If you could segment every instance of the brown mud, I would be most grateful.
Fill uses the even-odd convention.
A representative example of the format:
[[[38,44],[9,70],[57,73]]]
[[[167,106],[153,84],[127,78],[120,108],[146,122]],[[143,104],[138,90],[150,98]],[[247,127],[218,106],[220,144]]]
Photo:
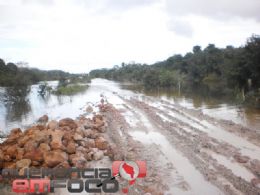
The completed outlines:
[[[145,160],[147,164],[147,176],[137,180],[135,184],[129,187],[129,194],[144,194],[148,195],[173,194],[194,194],[203,195],[209,194],[214,195],[225,194],[238,195],[243,194],[255,195],[260,194],[260,136],[258,132],[238,124],[225,120],[216,119],[196,110],[186,108],[167,101],[145,96],[124,96],[119,93],[111,93],[115,98],[114,102],[107,100],[101,101],[99,113],[93,113],[93,117],[89,118],[83,115],[74,120],[67,118],[57,121],[49,121],[48,116],[40,117],[39,124],[22,131],[18,129],[13,129],[5,141],[0,144],[0,152],[1,168],[17,168],[21,171],[27,167],[47,167],[51,168],[60,167],[111,167],[113,160],[124,160],[128,161]],[[85,112],[93,112],[92,107],[87,107]],[[128,186],[120,180],[120,188]],[[63,190],[54,194],[69,194]],[[116,194],[122,194],[121,190]]]

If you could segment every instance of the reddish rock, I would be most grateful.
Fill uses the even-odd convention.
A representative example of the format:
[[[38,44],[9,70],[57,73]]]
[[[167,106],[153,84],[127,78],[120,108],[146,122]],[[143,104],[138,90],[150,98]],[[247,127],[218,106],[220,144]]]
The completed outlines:
[[[12,159],[9,155],[4,155],[4,160],[5,162],[9,162],[13,160]]]
[[[247,156],[243,156],[238,154],[233,156],[236,161],[240,163],[247,163],[250,158]]]
[[[17,144],[13,144],[15,145],[11,145],[6,149],[5,154],[10,156],[11,158],[15,158],[17,151]]]
[[[104,121],[102,120],[102,116],[100,115],[95,115],[97,116],[93,117],[94,123],[93,128],[97,129],[98,131],[103,125],[104,127]]]
[[[69,141],[67,142],[72,141],[73,141],[73,139],[74,133],[72,132],[65,132],[63,138],[63,139]]]
[[[18,140],[17,142],[19,147],[24,147],[24,146],[28,140],[29,141],[31,138],[28,136],[21,136]]]
[[[59,126],[58,122],[54,120],[53,120],[49,122],[47,126],[48,129],[54,130],[58,128]]]
[[[84,140],[83,139],[82,135],[81,135],[77,133],[73,136],[73,139],[76,141]]]
[[[42,153],[49,151],[50,151],[50,146],[46,143],[41,143],[39,147],[39,149],[40,149]]]
[[[93,135],[93,131],[90,129],[85,129],[87,130],[83,131],[84,135],[84,137],[90,138],[91,136],[92,133]]]
[[[32,151],[38,147],[38,144],[33,140],[28,140],[30,141],[26,142],[24,146],[25,152],[29,152]]]
[[[108,142],[102,137],[97,137],[99,138],[95,139],[95,144],[96,148],[101,149],[99,150],[104,150],[108,148]]]
[[[85,139],[85,145],[88,147],[93,148],[97,145],[95,145],[95,141],[92,139],[85,138],[84,141]]]
[[[72,154],[69,156],[69,160],[73,167],[81,168],[85,168],[86,166],[86,162],[87,162],[85,158],[83,153],[79,152],[75,153],[77,154]]]
[[[59,151],[51,151],[47,153],[45,153],[44,158],[45,162],[48,167],[52,168],[65,161],[67,161],[68,158],[66,153]]]
[[[0,160],[1,162],[4,158],[4,154],[2,150],[0,150]]]
[[[44,160],[43,157],[43,152],[38,148],[36,149],[34,149],[25,153],[24,158],[27,158],[33,160],[31,161],[35,161],[42,162]]]
[[[4,168],[13,169],[17,168],[16,167],[16,163],[14,162],[4,162],[3,165]]]
[[[16,168],[20,169],[25,167],[29,167],[31,164],[31,160],[29,159],[23,159],[21,160],[16,162]]]
[[[66,131],[71,131],[72,129],[68,126],[62,126],[64,127],[59,127],[61,130]]]
[[[76,129],[77,127],[77,125],[73,119],[69,118],[65,118],[59,121],[59,126],[61,126],[59,127],[68,126],[72,129]]]
[[[52,140],[50,144],[51,148],[54,149],[64,149],[64,147],[62,143],[62,139],[64,134],[64,132],[59,130],[56,130],[52,132],[51,135]]]
[[[16,159],[17,160],[21,160],[23,158],[24,152],[24,148],[17,148]]]
[[[22,132],[20,128],[14,128],[16,129],[12,129],[9,136],[7,138],[4,143],[9,143],[16,142],[16,141],[22,134]]]
[[[74,142],[72,141],[70,141],[67,146],[66,151],[67,149],[67,153],[72,154],[76,152],[76,147]]]
[[[34,166],[40,166],[42,164],[40,162],[36,161],[32,161],[31,165]]]
[[[48,139],[48,133],[47,135],[45,131],[42,131],[38,130],[37,132],[36,130],[32,137],[33,140],[38,143],[46,142]]]
[[[56,166],[55,168],[71,168],[70,164],[66,161],[65,161],[61,163]]]

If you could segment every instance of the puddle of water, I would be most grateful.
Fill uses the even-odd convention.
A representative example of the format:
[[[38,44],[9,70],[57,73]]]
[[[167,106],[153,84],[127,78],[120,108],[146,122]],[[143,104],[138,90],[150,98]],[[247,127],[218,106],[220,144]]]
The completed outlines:
[[[240,149],[242,154],[245,155],[246,155],[253,159],[256,159],[260,160],[260,148],[244,139],[222,129],[209,123],[205,121],[202,121],[203,124],[209,128],[207,129],[200,128],[209,134],[209,136],[213,137],[219,140],[221,140],[230,144]]]
[[[160,103],[151,102],[153,103],[149,103],[149,105],[156,107],[162,110],[163,111],[164,111],[169,115],[175,118],[177,118],[177,119],[186,123],[189,124],[189,125],[199,129],[200,128],[206,128],[202,125],[204,124],[200,124],[200,120],[199,122],[196,118],[189,116],[188,116],[189,118],[186,117],[182,115],[171,110],[172,106],[167,106],[170,108],[165,108],[165,105],[164,105]],[[168,117],[166,117],[162,115],[159,115],[164,119]],[[169,121],[170,121],[170,119],[166,119]]]
[[[185,181],[187,181],[191,188],[193,193],[196,194],[222,194],[220,190],[205,180],[202,174],[191,164],[187,158],[186,158],[175,149],[163,135],[157,132],[153,132],[153,131],[147,133],[140,131],[132,131],[134,132],[130,132],[130,135],[134,137],[133,138],[146,144],[151,144],[156,143],[154,144],[160,145],[161,149],[164,154],[174,166],[180,174],[184,177]]]
[[[215,153],[211,153],[211,156],[216,159],[219,163],[223,165],[229,169],[231,169],[233,173],[237,176],[245,179],[246,181],[251,182],[251,179],[255,178],[253,174],[248,170],[247,169],[236,162],[231,162],[230,160],[223,156]]]
[[[252,159],[256,159],[260,160],[260,148],[244,139],[222,129],[212,124],[211,124],[204,120],[200,121],[201,125],[198,124],[193,122],[189,119],[178,114],[173,112],[172,112],[167,113],[171,116],[176,118],[196,128],[201,131],[208,133],[208,135],[217,139],[228,143],[240,149],[242,154],[246,155],[252,158]],[[186,131],[189,128],[185,128]]]

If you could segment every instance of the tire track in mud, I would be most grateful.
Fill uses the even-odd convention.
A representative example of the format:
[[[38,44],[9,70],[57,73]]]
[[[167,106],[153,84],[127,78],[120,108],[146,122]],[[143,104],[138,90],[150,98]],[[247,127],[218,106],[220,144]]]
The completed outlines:
[[[143,111],[153,124],[166,134],[168,139],[174,144],[176,148],[182,152],[194,165],[204,176],[209,181],[217,186],[228,194],[260,194],[260,189],[254,186],[249,182],[242,178],[235,175],[232,171],[221,164],[209,154],[201,149],[205,148],[209,150],[222,155],[227,156],[234,153],[239,153],[238,149],[226,143],[220,142],[217,140],[206,135],[208,133],[204,133],[182,121],[179,120],[158,109],[136,99],[124,99],[127,103]],[[159,116],[155,113],[160,113],[169,118],[170,116],[171,122],[165,121]],[[193,132],[197,134],[193,134],[184,129],[187,128]]]
[[[110,141],[111,139],[112,146],[114,153],[114,160],[127,160],[131,161],[140,160],[145,160],[147,163],[147,176],[143,179],[137,180],[133,188],[129,188],[129,194],[138,195],[147,193],[147,195],[151,194],[156,195],[162,195],[169,189],[166,183],[162,180],[163,176],[161,173],[161,167],[156,164],[154,160],[160,153],[155,146],[151,146],[150,148],[146,148],[144,145],[139,142],[134,140],[128,133],[131,128],[125,119],[125,117],[120,113],[123,111],[117,109],[111,105],[108,109],[104,114],[107,121],[108,134]],[[121,180],[120,185],[128,186],[127,184],[122,182]],[[147,151],[149,150],[154,151],[153,153]]]
[[[206,125],[207,123],[211,126],[205,128],[203,132],[200,127],[195,127],[190,125],[185,120],[184,124],[191,127],[188,132],[192,132],[192,133],[196,132],[201,134],[203,133],[211,138],[211,143],[219,139],[221,143],[217,148],[216,146],[213,155],[218,158],[215,159],[221,160],[223,164],[228,164],[228,167],[243,177],[243,174],[239,173],[241,170],[234,170],[240,166],[247,169],[252,172],[248,173],[248,171],[242,169],[242,172],[244,173],[244,177],[250,175],[251,179],[248,179],[250,183],[253,174],[258,179],[254,181],[259,181],[260,173],[260,148],[252,142],[245,137],[241,135],[240,136],[236,133],[232,136],[233,132],[226,129],[224,127],[218,126],[213,130],[221,132],[216,135],[210,133],[210,127],[214,128],[216,121],[212,121],[212,117],[209,121],[207,118]],[[156,108],[158,113],[157,114],[167,120],[176,121],[177,119],[178,124],[183,124],[183,121],[179,120],[172,115],[169,115],[169,112],[177,112],[178,114],[182,114],[190,118],[189,114],[180,111],[172,106],[168,107],[164,105],[162,107],[168,111],[166,113]],[[250,158],[248,158],[248,163],[242,163],[233,164],[237,162],[230,162],[230,157],[232,157],[232,161],[236,161],[233,156],[238,155],[240,157],[241,153],[247,153]],[[249,130],[248,134],[257,134],[253,131]],[[220,154],[226,157],[226,159],[224,159],[217,154]],[[184,125],[183,129],[188,130]],[[224,136],[225,138],[224,140],[220,139]],[[231,140],[229,139],[237,139],[237,141]],[[240,126],[236,124],[235,127]],[[220,138],[216,140],[215,137]],[[232,143],[228,143],[229,140]],[[258,138],[257,135],[254,137]],[[176,106],[179,107],[179,105]],[[167,117],[164,116],[167,115]],[[238,128],[241,129],[241,127]]]
[[[248,141],[257,146],[260,147],[260,141],[259,143],[260,137],[260,131],[246,127],[240,124],[237,124],[232,121],[228,120],[220,119],[215,118],[203,113],[201,110],[196,110],[188,108],[186,108],[182,106],[177,103],[175,104],[169,101],[164,100],[160,100],[160,104],[161,102],[164,106],[164,107],[173,109],[176,112],[182,115],[186,115],[186,117],[190,117],[201,120],[205,121],[211,124],[216,125],[216,124],[226,131],[234,134],[240,137],[244,138]],[[155,101],[155,99],[151,97],[145,97],[150,101]]]
[[[165,159],[158,159],[158,155],[156,156],[158,160],[155,164],[160,167],[160,171],[163,175],[164,180],[170,185],[170,192],[173,192],[173,194],[223,194],[220,190],[206,180],[205,180],[203,176],[180,152],[175,149],[165,136],[160,133],[156,131],[157,127],[158,126],[154,126],[142,111],[137,108],[131,108],[130,104],[127,103],[123,105],[126,109],[125,113],[122,113],[125,118],[128,118],[126,112],[132,112],[131,117],[135,116],[139,122],[134,125],[132,123],[132,127],[128,129],[128,133],[133,136],[134,139],[141,141],[144,145],[148,144],[148,148],[147,153],[154,153],[154,150],[159,151]],[[153,147],[153,149],[149,148],[149,147]],[[163,144],[160,142],[164,142]]]

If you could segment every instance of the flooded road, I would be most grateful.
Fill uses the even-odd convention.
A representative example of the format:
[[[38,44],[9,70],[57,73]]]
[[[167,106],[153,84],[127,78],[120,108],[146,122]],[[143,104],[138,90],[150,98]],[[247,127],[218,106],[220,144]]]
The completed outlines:
[[[137,182],[136,187],[144,189],[149,194],[180,194],[205,195],[209,194],[213,195],[226,194],[260,194],[260,135],[258,131],[242,123],[231,122],[228,117],[215,117],[201,107],[198,109],[193,107],[166,97],[156,96],[149,96],[136,91],[126,90],[126,87],[114,82],[101,79],[94,79],[85,93],[69,97],[58,97],[51,95],[47,101],[41,102],[37,96],[30,100],[30,111],[19,120],[13,122],[6,120],[7,116],[6,111],[2,110],[1,121],[1,128],[8,129],[16,125],[22,124],[25,125],[33,122],[43,114],[48,114],[51,119],[58,119],[64,117],[75,117],[84,113],[87,105],[93,105],[100,100],[100,96],[105,97],[106,101],[114,108],[109,110],[105,113],[108,125],[108,129],[107,134],[118,149],[118,154],[122,154],[124,160],[143,160],[147,161],[147,177],[140,183]],[[139,194],[133,188],[132,194]]]
[[[217,118],[229,120],[242,125],[252,128],[256,130],[260,130],[260,110],[252,108],[238,106],[231,100],[222,99],[211,97],[207,97],[197,94],[191,94],[187,95],[181,94],[175,91],[162,90],[160,91],[147,91],[138,85],[126,84],[120,84],[104,80],[101,83],[94,80],[89,89],[85,92],[70,96],[57,96],[53,94],[49,94],[44,97],[40,96],[37,91],[39,90],[39,84],[30,86],[28,92],[22,97],[22,101],[13,98],[11,102],[7,102],[8,96],[15,94],[14,92],[8,93],[8,88],[0,87],[0,130],[7,132],[13,128],[18,127],[25,127],[33,123],[41,116],[45,114],[49,115],[54,119],[58,119],[66,116],[74,118],[83,113],[80,109],[84,106],[81,101],[83,99],[90,102],[94,102],[101,92],[109,90],[116,92],[127,93],[130,95],[139,95],[144,94],[151,97],[155,97],[173,103],[178,104],[184,107],[202,111],[204,113]],[[48,85],[54,88],[58,85],[58,81],[49,81]]]

